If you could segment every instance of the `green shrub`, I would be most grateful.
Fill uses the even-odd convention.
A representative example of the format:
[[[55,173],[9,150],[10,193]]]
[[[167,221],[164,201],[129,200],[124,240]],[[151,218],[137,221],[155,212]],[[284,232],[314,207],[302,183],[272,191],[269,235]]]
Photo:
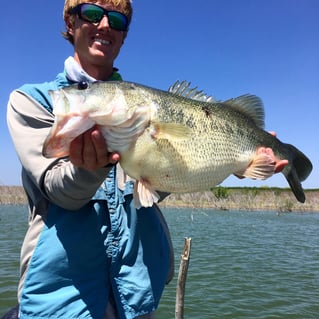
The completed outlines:
[[[213,191],[214,195],[218,200],[221,199],[227,199],[229,196],[229,190],[227,188],[219,186],[219,187],[214,188]]]

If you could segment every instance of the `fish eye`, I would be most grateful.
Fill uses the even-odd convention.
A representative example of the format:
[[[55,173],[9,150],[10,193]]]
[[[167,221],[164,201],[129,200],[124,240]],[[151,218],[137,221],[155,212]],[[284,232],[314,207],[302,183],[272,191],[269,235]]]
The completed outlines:
[[[89,87],[89,83],[85,81],[82,81],[78,83],[78,90],[85,90]]]

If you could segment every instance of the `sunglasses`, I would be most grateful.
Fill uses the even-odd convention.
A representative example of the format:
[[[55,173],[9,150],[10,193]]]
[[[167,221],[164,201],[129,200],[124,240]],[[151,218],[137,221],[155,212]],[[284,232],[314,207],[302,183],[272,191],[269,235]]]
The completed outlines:
[[[107,10],[100,6],[94,4],[88,3],[81,3],[75,7],[70,10],[70,14],[77,14],[80,19],[94,24],[98,24],[102,20],[104,16],[107,16],[109,25],[112,29],[120,31],[128,31],[129,22],[127,16],[122,13],[117,11]]]

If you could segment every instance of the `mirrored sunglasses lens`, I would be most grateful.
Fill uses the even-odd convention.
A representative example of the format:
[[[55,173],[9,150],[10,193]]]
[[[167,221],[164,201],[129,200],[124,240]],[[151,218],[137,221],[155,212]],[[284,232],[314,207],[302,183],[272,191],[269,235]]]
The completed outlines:
[[[101,21],[102,17],[103,19],[104,12],[102,8],[92,5],[88,5],[84,4],[81,8],[81,18],[82,18],[90,22],[96,23],[97,22]]]
[[[119,12],[115,12],[111,11],[112,12],[108,12],[108,17],[109,23],[111,28],[122,31],[127,31],[128,23],[127,19],[125,15]]]

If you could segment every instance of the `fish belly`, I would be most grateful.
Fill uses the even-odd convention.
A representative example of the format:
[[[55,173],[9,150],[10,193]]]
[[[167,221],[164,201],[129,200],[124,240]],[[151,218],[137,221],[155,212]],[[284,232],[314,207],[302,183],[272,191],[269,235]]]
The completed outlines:
[[[213,141],[211,137],[206,136],[195,136],[189,139],[178,141],[166,139],[155,139],[145,131],[137,140],[135,144],[125,153],[121,155],[121,165],[126,173],[135,179],[142,181],[150,185],[152,189],[160,191],[176,193],[181,193],[201,191],[207,190],[219,184],[230,175],[238,171],[244,170],[249,164],[253,155],[251,151],[239,152],[234,145],[226,145],[219,141]]]

